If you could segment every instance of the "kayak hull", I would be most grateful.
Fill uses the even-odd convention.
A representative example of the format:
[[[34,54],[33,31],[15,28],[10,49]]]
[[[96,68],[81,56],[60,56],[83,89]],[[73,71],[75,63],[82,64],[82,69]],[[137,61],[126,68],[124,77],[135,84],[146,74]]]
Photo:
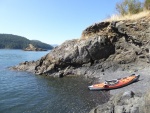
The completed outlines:
[[[104,83],[94,84],[90,86],[88,86],[89,91],[90,90],[94,90],[92,91],[97,90],[108,90],[120,88],[128,85],[134,82],[138,81],[138,80],[140,76],[141,75],[137,75],[133,74],[129,76],[124,78],[116,79],[117,83],[112,84],[114,85],[110,84],[112,85],[107,85],[103,82]]]

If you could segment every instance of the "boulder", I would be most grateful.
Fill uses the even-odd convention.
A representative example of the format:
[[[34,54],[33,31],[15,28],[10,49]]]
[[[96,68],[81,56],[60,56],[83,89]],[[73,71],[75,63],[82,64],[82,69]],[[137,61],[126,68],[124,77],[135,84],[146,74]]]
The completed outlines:
[[[145,94],[143,94],[139,96],[138,93],[134,93],[133,91],[126,91],[128,92],[121,93],[116,95],[112,97],[111,98],[107,103],[100,105],[90,111],[90,113],[149,113],[150,111],[149,107],[150,105],[150,91],[146,91],[148,92]]]

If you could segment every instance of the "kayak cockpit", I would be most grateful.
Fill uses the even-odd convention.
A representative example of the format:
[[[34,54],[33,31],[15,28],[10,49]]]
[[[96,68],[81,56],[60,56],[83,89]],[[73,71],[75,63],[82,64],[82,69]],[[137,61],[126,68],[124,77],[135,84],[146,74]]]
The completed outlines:
[[[114,85],[118,83],[119,81],[116,79],[112,79],[114,80],[105,80],[104,84],[107,85]]]

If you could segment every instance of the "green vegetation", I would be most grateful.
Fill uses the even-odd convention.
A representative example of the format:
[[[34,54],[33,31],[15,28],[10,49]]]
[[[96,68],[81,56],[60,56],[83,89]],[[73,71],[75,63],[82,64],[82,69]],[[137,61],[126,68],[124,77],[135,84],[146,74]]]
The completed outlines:
[[[144,7],[146,10],[150,10],[150,0],[145,0]]]
[[[119,13],[119,14],[123,15],[132,14],[136,14],[140,12],[141,10],[142,12],[143,7],[141,2],[137,0],[124,0],[120,3],[117,3],[116,5],[116,9]]]
[[[35,45],[33,46],[44,49],[52,49],[53,47],[51,45],[43,43],[39,41],[35,40],[28,40],[27,38],[15,35],[9,34],[0,34],[0,49],[22,49],[26,48],[29,44]]]
[[[138,0],[122,0],[122,2],[116,4],[116,9],[120,15],[125,16],[123,15],[136,14],[144,10],[150,10],[150,0],[145,0],[144,3],[143,3]]]

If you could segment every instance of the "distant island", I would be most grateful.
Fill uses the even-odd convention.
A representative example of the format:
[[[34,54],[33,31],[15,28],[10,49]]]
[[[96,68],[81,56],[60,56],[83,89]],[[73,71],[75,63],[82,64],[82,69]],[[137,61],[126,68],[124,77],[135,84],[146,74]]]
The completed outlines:
[[[34,47],[38,48],[41,48],[45,50],[49,50],[53,49],[53,46],[50,45],[37,40],[30,40],[24,37],[11,34],[0,34],[0,49],[24,49],[28,47],[30,45],[28,44],[32,44]]]

